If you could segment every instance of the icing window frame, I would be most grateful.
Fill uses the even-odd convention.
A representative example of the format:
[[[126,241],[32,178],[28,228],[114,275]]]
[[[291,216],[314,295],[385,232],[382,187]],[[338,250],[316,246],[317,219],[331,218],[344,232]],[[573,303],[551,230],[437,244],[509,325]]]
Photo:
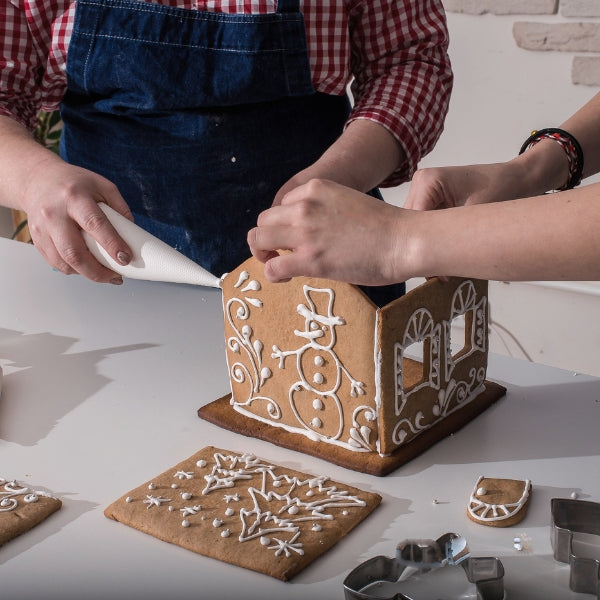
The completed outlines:
[[[406,398],[424,387],[434,387],[439,385],[440,340],[441,334],[440,326],[436,323],[430,311],[425,308],[421,308],[412,315],[406,327],[402,342],[394,345],[396,372],[396,398],[402,397]],[[422,365],[421,377],[409,379],[405,377],[409,360]],[[416,347],[421,347],[420,358],[407,356],[407,350]]]

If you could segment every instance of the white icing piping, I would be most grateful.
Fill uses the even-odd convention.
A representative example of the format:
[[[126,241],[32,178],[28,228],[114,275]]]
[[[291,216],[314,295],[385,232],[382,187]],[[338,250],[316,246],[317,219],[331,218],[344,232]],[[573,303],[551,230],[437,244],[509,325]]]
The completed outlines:
[[[508,519],[516,514],[525,504],[529,496],[531,489],[531,481],[527,479],[524,483],[524,488],[521,496],[516,502],[501,504],[486,503],[477,496],[480,489],[487,493],[486,488],[480,488],[480,482],[485,478],[481,475],[477,481],[471,494],[468,509],[470,515],[477,520],[484,522],[494,522]],[[492,515],[488,516],[491,511]]]
[[[375,387],[374,402],[375,406],[374,413],[376,423],[379,423],[381,401],[381,370],[382,354],[378,336],[379,325],[381,318],[381,311],[378,309],[375,316],[375,325],[373,334],[374,344],[374,383]],[[381,457],[381,440],[378,434],[376,441],[376,451]]]
[[[0,489],[4,486],[4,491],[0,491],[0,513],[13,511],[17,508],[20,498],[26,504],[38,502],[40,496],[45,497],[54,498],[51,494],[24,486],[16,480],[6,480],[0,476]]]

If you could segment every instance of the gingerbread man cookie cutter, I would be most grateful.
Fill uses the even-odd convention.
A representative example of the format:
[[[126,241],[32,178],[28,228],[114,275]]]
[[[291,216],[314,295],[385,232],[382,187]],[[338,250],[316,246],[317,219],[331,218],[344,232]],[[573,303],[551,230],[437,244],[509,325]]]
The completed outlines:
[[[400,590],[403,582],[416,572],[425,573],[445,567],[458,567],[464,570],[467,580],[476,586],[478,600],[502,600],[504,596],[504,569],[500,560],[493,557],[472,557],[465,539],[454,533],[446,533],[436,540],[426,539],[407,539],[397,545],[395,558],[377,556],[364,562],[350,572],[344,581],[345,600],[372,600],[376,598],[386,600],[412,600],[412,596],[406,596],[401,591],[384,599],[380,594],[374,595],[379,584],[391,583]]]
[[[592,555],[600,556],[600,503],[571,499],[553,498],[551,502],[552,528],[551,533],[551,542],[555,560],[570,565],[570,575],[569,586],[573,592],[593,594],[600,600],[600,560]],[[584,543],[578,544],[578,534],[585,536],[598,536],[595,544]],[[589,552],[589,546],[593,546],[596,552]]]

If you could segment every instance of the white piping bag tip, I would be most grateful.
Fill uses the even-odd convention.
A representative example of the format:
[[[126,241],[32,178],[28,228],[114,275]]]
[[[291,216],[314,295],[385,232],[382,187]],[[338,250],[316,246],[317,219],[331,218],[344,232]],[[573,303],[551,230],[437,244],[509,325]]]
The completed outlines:
[[[90,251],[99,262],[108,268],[125,277],[136,279],[177,283],[182,283],[221,288],[221,278],[217,277],[187,257],[124,217],[105,203],[98,204],[118,233],[129,245],[133,253],[132,259],[128,265],[122,265],[113,259],[106,251],[91,235],[84,231],[83,236]]]

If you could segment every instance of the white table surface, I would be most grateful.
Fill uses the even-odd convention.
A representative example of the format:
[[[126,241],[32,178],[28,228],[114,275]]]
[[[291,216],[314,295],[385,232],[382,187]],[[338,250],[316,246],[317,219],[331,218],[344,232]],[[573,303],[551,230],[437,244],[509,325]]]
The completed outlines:
[[[475,556],[496,556],[504,562],[507,600],[592,598],[568,590],[569,567],[554,561],[550,544],[550,499],[578,493],[581,499],[600,501],[600,379],[492,355],[487,376],[509,388],[506,396],[471,423],[385,478],[350,471],[319,459],[226,431],[197,418],[197,408],[229,392],[219,290],[174,284],[127,280],[123,286],[97,285],[78,276],[67,277],[52,270],[31,246],[0,238],[0,362],[5,374],[0,406],[0,476],[52,491],[64,500],[63,508],[37,527],[0,548],[0,599],[164,599],[257,600],[262,598],[311,599],[343,599],[343,579],[354,566],[375,555],[393,556],[397,542],[410,538],[435,538],[450,531],[464,535]],[[288,583],[197,555],[105,518],[103,509],[124,493],[190,456],[205,445],[252,453],[277,463],[381,493],[383,502],[370,517],[341,542]],[[489,528],[470,522],[464,512],[477,476],[531,479],[534,490],[526,519],[513,528]],[[520,553],[512,547],[516,535],[529,539],[529,549]]]

